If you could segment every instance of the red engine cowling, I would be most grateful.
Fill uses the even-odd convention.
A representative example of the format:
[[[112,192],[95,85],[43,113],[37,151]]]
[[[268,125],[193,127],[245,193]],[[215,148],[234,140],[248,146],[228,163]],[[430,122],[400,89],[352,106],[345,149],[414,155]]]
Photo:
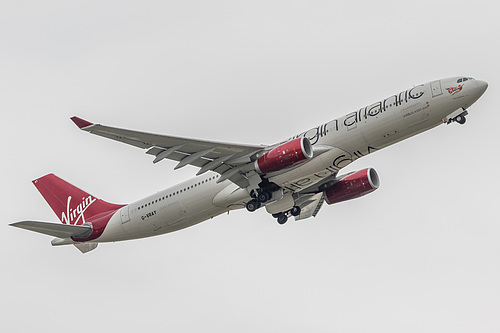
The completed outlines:
[[[296,164],[305,160],[311,159],[313,156],[313,150],[310,141],[306,138],[302,137],[289,141],[274,148],[255,161],[255,168],[259,173],[264,174],[275,171],[278,171]]]
[[[332,204],[352,199],[357,198],[374,191],[378,188],[380,183],[377,172],[372,168],[366,168],[368,169],[361,170],[348,175],[343,178],[324,191],[325,199],[328,204]]]

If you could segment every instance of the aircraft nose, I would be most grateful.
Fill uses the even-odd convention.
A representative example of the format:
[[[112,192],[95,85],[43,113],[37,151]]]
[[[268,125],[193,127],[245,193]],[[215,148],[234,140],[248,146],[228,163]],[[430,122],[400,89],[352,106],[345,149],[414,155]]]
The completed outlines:
[[[470,106],[476,102],[484,93],[488,87],[488,83],[484,81],[478,80],[473,80],[475,81],[470,81],[466,83],[469,84],[469,91],[468,98],[466,98],[466,104],[464,104],[464,108],[466,108]]]
[[[484,81],[478,80],[476,80],[476,88],[478,92],[480,98],[486,90],[488,87],[488,83]]]

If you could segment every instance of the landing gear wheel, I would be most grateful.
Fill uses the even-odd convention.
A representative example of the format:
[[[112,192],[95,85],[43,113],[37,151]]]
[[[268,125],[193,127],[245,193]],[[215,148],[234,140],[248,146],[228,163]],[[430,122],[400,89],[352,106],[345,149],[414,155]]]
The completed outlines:
[[[257,196],[257,200],[262,203],[264,203],[270,200],[272,195],[271,194],[269,191],[261,191]]]
[[[293,216],[297,216],[300,215],[301,211],[300,207],[299,206],[295,206],[290,210],[290,214]]]
[[[261,205],[260,204],[257,200],[253,199],[246,203],[246,208],[249,212],[253,212],[259,208],[260,208]]]
[[[458,115],[458,116],[454,118],[454,122],[455,121],[460,124],[463,125],[466,121],[466,120],[465,116],[461,115]]]
[[[285,224],[287,222],[288,218],[289,217],[285,214],[280,214],[278,218],[277,217],[277,222],[281,225]]]

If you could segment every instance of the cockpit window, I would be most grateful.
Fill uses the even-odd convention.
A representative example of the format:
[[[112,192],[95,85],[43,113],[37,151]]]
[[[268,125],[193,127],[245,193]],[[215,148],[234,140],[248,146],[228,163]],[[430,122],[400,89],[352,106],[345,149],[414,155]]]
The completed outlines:
[[[457,80],[457,83],[466,82],[464,81],[473,80],[475,79],[471,77],[465,78],[466,77],[462,78],[461,78]]]

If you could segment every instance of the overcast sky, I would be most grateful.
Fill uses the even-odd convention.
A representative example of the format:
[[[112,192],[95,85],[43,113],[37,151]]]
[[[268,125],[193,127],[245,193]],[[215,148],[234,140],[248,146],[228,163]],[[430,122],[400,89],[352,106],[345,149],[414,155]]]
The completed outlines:
[[[4,1],[0,6],[0,107],[2,111],[2,190],[3,225],[0,234],[2,332],[106,331],[249,332],[500,332],[500,230],[498,214],[499,116],[498,108],[499,46],[498,4],[493,1],[154,1],[63,1]],[[51,172],[103,199],[117,203],[129,203],[194,176],[197,170],[188,167],[173,172],[174,162],[164,161],[155,165],[144,151],[79,131],[69,119],[73,115],[103,124],[165,134],[240,143],[271,144],[418,84],[460,74],[488,81],[489,90],[471,109],[466,126],[444,125],[352,163],[345,172],[374,166],[381,179],[381,189],[358,200],[323,207],[316,218],[280,226],[263,209],[251,214],[242,209],[175,233],[147,239],[102,245],[84,256],[74,246],[52,247],[48,236],[9,227],[8,223],[28,219],[56,222],[57,218],[30,181]]]

